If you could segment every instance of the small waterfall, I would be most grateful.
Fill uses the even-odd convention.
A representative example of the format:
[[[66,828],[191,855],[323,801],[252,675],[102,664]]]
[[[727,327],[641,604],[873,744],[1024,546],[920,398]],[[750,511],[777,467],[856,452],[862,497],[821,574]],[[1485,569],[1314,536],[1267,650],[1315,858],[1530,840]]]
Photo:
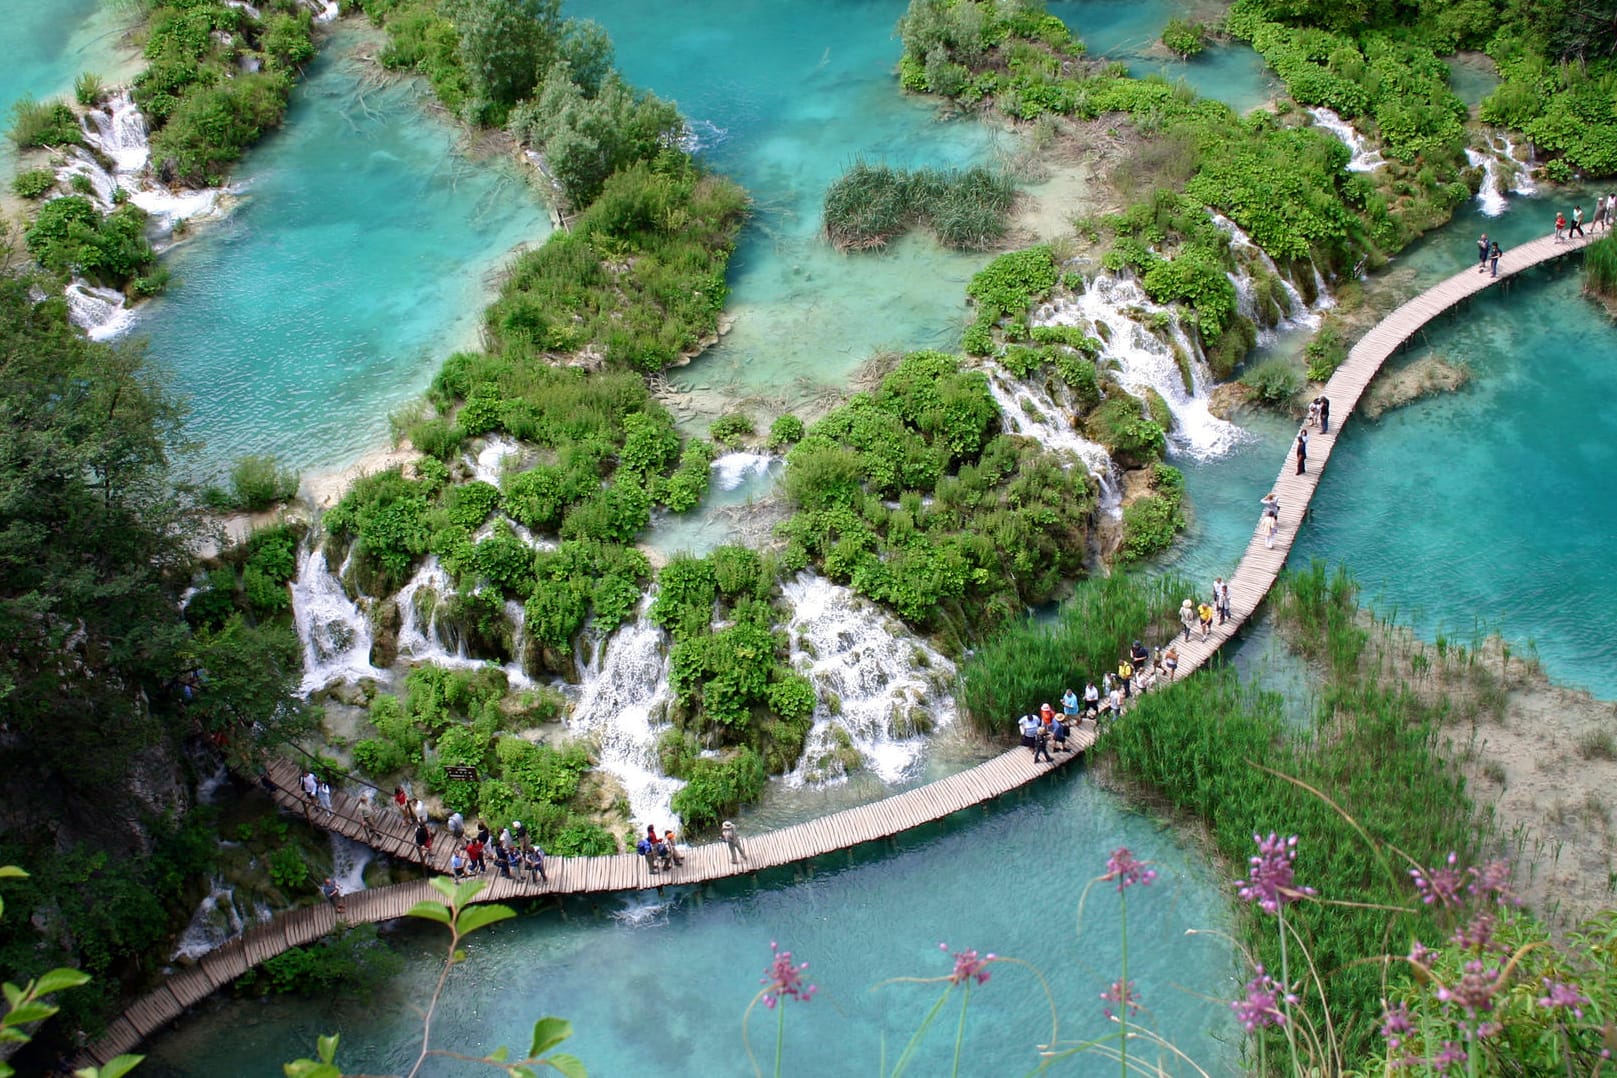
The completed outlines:
[[[369,664],[372,636],[370,622],[346,594],[340,581],[328,568],[324,546],[312,551],[300,550],[298,572],[292,586],[293,617],[299,636],[303,643],[305,672],[301,690],[307,694],[340,681],[380,676],[381,672]]]
[[[735,490],[752,479],[766,476],[770,467],[777,458],[767,454],[754,452],[732,451],[718,456],[711,464],[713,486],[722,491]]]
[[[702,151],[714,148],[727,140],[729,135],[728,129],[707,120],[687,120],[684,131],[677,141],[678,147],[690,155],[696,155]]]
[[[437,609],[455,590],[448,574],[435,555],[429,555],[413,576],[394,597],[401,617],[397,637],[397,654],[400,659],[452,669],[479,669],[491,663],[469,655],[464,644],[439,624]],[[508,599],[503,610],[513,626],[513,660],[503,666],[509,686],[514,689],[532,688],[535,683],[521,667],[525,613],[523,604]],[[431,602],[431,612],[423,619],[421,607]]]
[[[367,845],[335,832],[328,832],[333,864],[333,878],[345,895],[365,890],[364,869],[374,858],[374,851]]]
[[[792,666],[814,682],[818,698],[812,727],[802,760],[786,780],[797,785],[841,776],[840,764],[822,764],[846,744],[856,750],[867,768],[888,784],[899,781],[914,769],[927,745],[926,730],[946,727],[956,719],[955,701],[947,689],[956,675],[953,663],[872,604],[825,578],[805,572],[783,585],[783,595],[795,610],[788,624]]]
[[[114,171],[108,174],[94,155],[76,147],[62,173],[87,175],[103,213],[113,209],[113,192],[121,189],[132,203],[150,215],[152,228],[160,236],[170,235],[177,220],[205,217],[218,212],[220,199],[229,189],[172,190],[146,173],[150,152],[146,122],[126,87],[108,94],[102,107],[88,110],[81,125],[88,145],[114,163]]]
[[[1308,108],[1316,124],[1336,137],[1349,148],[1351,157],[1345,168],[1355,172],[1370,172],[1386,164],[1386,160],[1379,151],[1370,148],[1362,135],[1334,111],[1326,107]]]
[[[84,116],[87,122],[86,133],[95,135],[94,144],[106,157],[113,161],[116,173],[122,174],[138,172],[147,165],[150,155],[147,125],[143,115],[135,104],[128,90],[121,89],[108,96],[105,109],[92,109]]]
[[[1046,387],[1035,382],[1017,380],[996,364],[987,364],[986,369],[990,389],[1009,430],[1034,439],[1055,454],[1067,458],[1067,464],[1080,463],[1099,485],[1101,508],[1115,517],[1121,514],[1121,491],[1110,456],[1104,447],[1083,437],[1074,428],[1070,418],[1073,408],[1052,399]]]
[[[518,442],[502,435],[496,435],[488,438],[484,446],[475,457],[468,457],[471,468],[473,480],[482,481],[499,488],[506,460],[521,454],[522,448]]]
[[[1527,159],[1517,159],[1516,148],[1507,134],[1488,132],[1488,149],[1495,151],[1496,155],[1512,166],[1508,189],[1513,193],[1527,196],[1536,195],[1538,188],[1531,175],[1534,164],[1530,151]]]
[[[1231,249],[1238,261],[1248,268],[1254,267],[1276,279],[1286,296],[1288,310],[1273,328],[1263,328],[1251,274],[1239,272],[1226,274],[1237,291],[1239,311],[1259,327],[1259,342],[1271,340],[1278,332],[1295,329],[1317,329],[1321,321],[1318,312],[1333,306],[1334,301],[1324,284],[1317,268],[1312,266],[1316,285],[1316,302],[1312,308],[1307,304],[1298,290],[1267,253],[1259,246],[1233,221],[1215,212],[1209,212],[1214,224],[1229,236]]]
[[[202,900],[187,926],[178,939],[170,960],[194,962],[243,930],[246,922],[235,906],[234,889],[216,878],[212,883],[210,893]]]
[[[1244,430],[1211,414],[1197,350],[1179,329],[1171,310],[1151,301],[1138,283],[1101,273],[1089,282],[1083,293],[1039,309],[1034,324],[1075,326],[1105,342],[1098,362],[1105,374],[1109,363],[1115,363],[1117,380],[1127,388],[1151,387],[1162,396],[1174,418],[1176,430],[1169,435],[1172,445],[1197,459],[1212,459],[1223,455],[1249,438]],[[1134,311],[1168,316],[1174,343],[1169,344],[1135,320]],[[1190,387],[1180,366],[1181,356],[1189,372]]]
[[[199,778],[196,791],[196,799],[199,804],[211,803],[218,799],[220,793],[229,786],[229,771],[221,762],[213,773]]]
[[[118,290],[94,286],[76,277],[68,286],[64,294],[73,323],[83,329],[91,340],[102,341],[113,339],[128,331],[134,320],[133,312],[126,307],[126,297]]]
[[[619,779],[627,792],[632,819],[642,828],[648,822],[666,828],[673,817],[671,798],[683,782],[661,774],[656,755],[657,736],[666,725],[662,715],[671,698],[666,634],[645,616],[651,600],[648,595],[635,621],[620,628],[591,653],[568,725],[570,731],[599,740],[598,765]]]
[[[1507,200],[1501,189],[1500,177],[1498,171],[1498,160],[1492,151],[1483,152],[1467,146],[1464,151],[1468,162],[1474,167],[1480,166],[1483,172],[1482,180],[1475,198],[1481,213],[1489,217],[1495,217],[1504,213],[1508,208]]]

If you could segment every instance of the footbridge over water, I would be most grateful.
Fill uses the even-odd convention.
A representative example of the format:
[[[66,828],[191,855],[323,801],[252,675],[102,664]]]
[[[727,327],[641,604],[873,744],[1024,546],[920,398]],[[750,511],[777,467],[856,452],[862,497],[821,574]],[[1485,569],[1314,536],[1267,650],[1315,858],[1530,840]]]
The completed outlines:
[[[637,855],[546,859],[548,880],[540,884],[493,876],[475,902],[624,891],[659,885],[694,885],[808,860],[884,838],[939,819],[1021,787],[1079,757],[1098,740],[1095,724],[1085,721],[1070,740],[1073,752],[1055,755],[1056,765],[1035,764],[1026,749],[1016,748],[953,776],[865,805],[744,839],[746,860],[732,861],[723,842],[691,847],[674,873],[652,875]],[[1255,533],[1230,581],[1232,617],[1206,638],[1179,643],[1181,676],[1202,667],[1251,617],[1278,577],[1342,428],[1383,363],[1430,321],[1475,294],[1531,268],[1584,248],[1594,237],[1558,241],[1547,236],[1503,253],[1496,278],[1470,267],[1400,305],[1359,340],[1323,389],[1331,404],[1332,431],[1310,435],[1306,473],[1297,474],[1290,447],[1273,488],[1280,500],[1280,526],[1272,549]],[[342,924],[376,923],[404,916],[416,903],[441,897],[423,880],[346,895],[342,916],[326,903],[288,911],[231,939],[130,1006],[80,1058],[76,1065],[99,1064],[132,1048],[194,1004],[262,962],[293,947],[310,943]],[[298,768],[283,759],[271,766],[272,795],[286,809],[307,814],[312,824],[342,833],[391,856],[421,862],[413,841],[414,828],[388,805],[378,805],[371,827],[366,825],[357,799],[335,793],[332,814],[305,806],[297,787]],[[441,840],[424,864],[437,873],[448,873],[449,843]]]

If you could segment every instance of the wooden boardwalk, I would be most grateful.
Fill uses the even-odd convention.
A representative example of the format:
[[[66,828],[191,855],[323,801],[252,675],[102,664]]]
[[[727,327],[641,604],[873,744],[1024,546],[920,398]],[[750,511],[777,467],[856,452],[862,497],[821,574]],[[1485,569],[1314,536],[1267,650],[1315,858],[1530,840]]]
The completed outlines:
[[[744,839],[745,860],[732,861],[723,842],[686,848],[683,863],[668,874],[652,874],[637,855],[547,859],[547,882],[502,879],[490,868],[489,883],[475,902],[623,891],[666,885],[693,885],[800,862],[888,837],[995,798],[1032,781],[1054,768],[1033,762],[1028,751],[1019,747],[952,776],[875,802]],[[1559,243],[1548,236],[1503,253],[1497,279],[1470,267],[1399,306],[1360,339],[1324,388],[1331,405],[1331,432],[1310,432],[1306,473],[1297,475],[1290,445],[1274,487],[1281,503],[1280,526],[1272,549],[1255,533],[1230,579],[1232,617],[1203,638],[1178,641],[1181,677],[1203,666],[1255,611],[1278,577],[1342,427],[1382,364],[1432,319],[1493,284],[1585,246],[1593,237]],[[401,917],[416,904],[440,896],[423,880],[346,895],[341,918],[328,903],[291,910],[230,940],[131,1005],[81,1057],[77,1065],[99,1064],[132,1048],[190,1006],[268,958],[318,938],[343,924],[377,923]],[[331,814],[305,803],[298,788],[299,770],[284,758],[270,765],[271,795],[282,807],[398,858],[421,863],[413,838],[414,830],[389,801],[376,807],[368,830],[356,798],[334,793]],[[1056,768],[1080,756],[1098,740],[1095,724],[1085,721],[1070,741],[1074,752],[1056,755]],[[446,874],[451,850],[447,834],[440,831],[427,866]],[[1255,524],[1261,507],[1253,505]]]

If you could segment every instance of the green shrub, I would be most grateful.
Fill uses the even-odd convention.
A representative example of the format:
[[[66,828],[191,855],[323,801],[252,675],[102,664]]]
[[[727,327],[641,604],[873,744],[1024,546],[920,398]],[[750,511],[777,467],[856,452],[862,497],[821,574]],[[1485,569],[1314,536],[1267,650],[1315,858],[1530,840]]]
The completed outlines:
[[[1011,252],[997,257],[986,267],[973,276],[967,287],[967,294],[979,308],[979,319],[994,323],[1006,316],[1024,315],[1034,301],[1047,298],[1059,279],[1059,272],[1050,248],[1044,244],[1021,251]]]
[[[610,832],[598,824],[581,820],[574,820],[557,832],[547,843],[547,852],[554,856],[609,856],[619,852],[619,845]]]
[[[1123,537],[1118,559],[1125,563],[1137,562],[1170,549],[1178,533],[1187,523],[1184,507],[1184,480],[1179,470],[1163,463],[1152,465],[1150,493],[1138,498],[1125,507],[1123,515]]]
[[[993,246],[1003,237],[1016,188],[1007,175],[979,165],[961,170],[924,169],[912,171],[857,162],[827,188],[824,206],[825,235],[840,251],[878,248],[914,227],[929,228],[942,244],[959,249],[980,250]]]
[[[269,853],[267,867],[271,879],[277,887],[286,892],[296,892],[308,887],[312,879],[308,864],[302,851],[294,845],[276,847]]]
[[[297,472],[280,467],[275,457],[270,455],[248,455],[232,466],[230,474],[231,503],[234,507],[251,512],[261,512],[294,497],[298,490],[300,477]]]
[[[1162,44],[1183,59],[1188,59],[1200,53],[1205,45],[1206,28],[1201,24],[1176,16],[1169,19],[1161,35]]]
[[[280,125],[293,83],[285,72],[265,72],[256,74],[240,74],[214,85],[193,87],[173,105],[165,124],[151,136],[152,166],[160,175],[198,186],[221,185],[230,166],[268,130]]]
[[[1307,378],[1312,381],[1326,381],[1345,360],[1348,352],[1347,346],[1334,326],[1326,324],[1305,347],[1303,355],[1307,366]],[[1611,248],[1617,252],[1617,244]]]
[[[13,182],[13,190],[19,196],[26,199],[38,199],[52,190],[56,184],[55,174],[50,169],[33,169],[19,172]]]
[[[45,202],[25,235],[28,251],[47,269],[63,275],[76,274],[105,285],[120,286],[152,264],[156,255],[145,237],[146,214],[132,205],[120,206],[104,218],[87,197],[72,195]]]
[[[795,444],[803,438],[806,428],[801,419],[791,414],[784,414],[775,419],[771,425],[768,437],[768,446],[773,449],[779,449]]]
[[[742,806],[756,800],[763,790],[766,774],[762,758],[749,748],[743,748],[724,759],[697,759],[690,764],[687,784],[673,795],[673,809],[681,818],[686,836],[715,828],[721,821]]]
[[[38,101],[25,95],[12,106],[12,121],[7,133],[19,149],[83,144],[83,132],[71,108],[63,102],[54,100]]]
[[[731,448],[735,448],[741,445],[743,441],[756,433],[752,419],[744,413],[728,413],[715,420],[710,427],[709,436],[713,441]]]
[[[74,85],[75,99],[82,106],[89,108],[97,106],[104,95],[105,89],[102,78],[97,74],[89,72],[83,72],[76,77]]]
[[[1086,416],[1085,428],[1089,436],[1104,446],[1119,465],[1125,468],[1139,468],[1160,459],[1166,450],[1166,433],[1160,424],[1143,416],[1141,402],[1119,389]]]
[[[381,738],[357,740],[352,749],[355,764],[361,771],[375,779],[384,779],[403,770],[411,762],[404,749],[393,741]]]
[[[1257,364],[1242,375],[1239,381],[1251,391],[1251,398],[1266,405],[1285,407],[1292,402],[1302,387],[1303,381],[1302,376],[1292,361],[1279,357],[1272,357]]]
[[[250,971],[238,984],[240,991],[298,995],[314,998],[330,998],[339,991],[345,996],[367,997],[374,989],[396,977],[403,970],[404,960],[379,939],[375,925],[344,926],[314,943],[289,949],[266,961],[260,969]]]

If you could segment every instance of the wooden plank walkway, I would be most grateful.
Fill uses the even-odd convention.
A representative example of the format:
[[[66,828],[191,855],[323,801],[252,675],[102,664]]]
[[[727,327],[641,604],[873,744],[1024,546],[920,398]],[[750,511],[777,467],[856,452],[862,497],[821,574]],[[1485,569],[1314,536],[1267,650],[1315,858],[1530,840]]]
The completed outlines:
[[[698,884],[805,861],[890,836],[990,800],[1022,786],[1084,754],[1099,738],[1095,723],[1085,721],[1070,739],[1072,753],[1056,755],[1054,765],[1033,762],[1029,751],[1018,747],[963,772],[878,801],[744,839],[745,860],[732,861],[722,841],[686,849],[683,864],[667,874],[651,874],[642,858],[633,854],[578,858],[547,858],[547,882],[500,878],[491,868],[477,902],[609,892],[661,886]],[[1255,611],[1277,579],[1340,432],[1383,362],[1435,317],[1499,281],[1586,246],[1593,236],[1558,243],[1550,236],[1503,252],[1498,279],[1470,267],[1401,305],[1360,339],[1324,388],[1331,403],[1332,431],[1310,434],[1306,473],[1297,475],[1290,445],[1274,487],[1281,503],[1280,528],[1272,549],[1255,533],[1230,581],[1232,617],[1207,635],[1178,641],[1181,677],[1203,666]],[[131,1005],[74,1065],[98,1065],[133,1048],[188,1007],[267,958],[317,939],[342,924],[376,923],[401,917],[415,904],[440,897],[427,881],[422,880],[346,895],[342,917],[326,903],[287,911],[219,947]],[[334,792],[332,814],[306,804],[298,784],[300,769],[289,760],[279,758],[268,767],[272,796],[281,807],[396,857],[420,864],[413,831],[390,801],[376,805],[372,827],[366,828],[357,798]],[[441,875],[449,872],[450,840],[441,833],[427,865]],[[1255,525],[1261,509],[1253,504]]]

